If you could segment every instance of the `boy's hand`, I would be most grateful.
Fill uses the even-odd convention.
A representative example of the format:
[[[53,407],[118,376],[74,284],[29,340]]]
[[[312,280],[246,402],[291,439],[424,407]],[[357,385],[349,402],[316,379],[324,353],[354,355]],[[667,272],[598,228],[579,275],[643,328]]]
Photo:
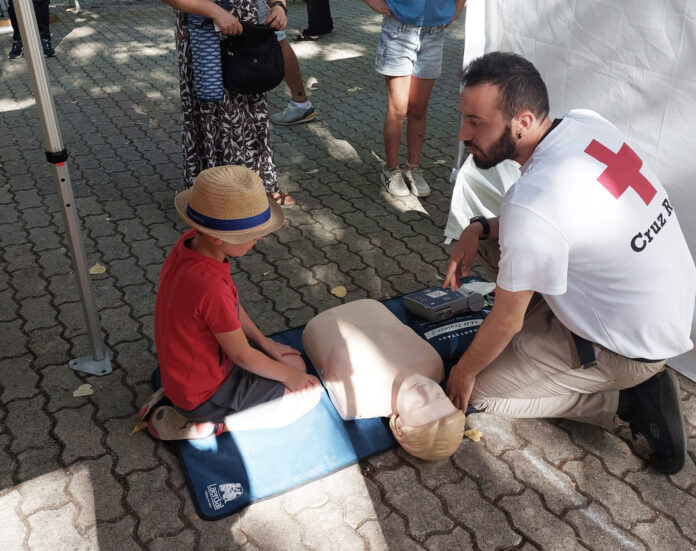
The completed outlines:
[[[283,383],[285,387],[294,392],[306,390],[321,390],[321,385],[318,379],[312,375],[290,368],[288,371],[287,378]]]
[[[302,355],[299,351],[287,345],[278,342],[266,337],[266,338],[262,346],[263,351],[270,357],[276,361],[283,362],[282,356],[287,355]]]

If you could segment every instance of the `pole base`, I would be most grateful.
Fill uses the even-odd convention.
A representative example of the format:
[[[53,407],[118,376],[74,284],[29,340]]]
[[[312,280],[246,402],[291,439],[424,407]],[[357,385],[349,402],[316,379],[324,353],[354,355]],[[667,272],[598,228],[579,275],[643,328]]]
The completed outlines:
[[[111,354],[107,351],[105,359],[99,360],[95,360],[90,356],[83,357],[71,360],[69,363],[70,368],[74,370],[79,371],[93,375],[98,376],[109,374],[112,372],[111,363]]]

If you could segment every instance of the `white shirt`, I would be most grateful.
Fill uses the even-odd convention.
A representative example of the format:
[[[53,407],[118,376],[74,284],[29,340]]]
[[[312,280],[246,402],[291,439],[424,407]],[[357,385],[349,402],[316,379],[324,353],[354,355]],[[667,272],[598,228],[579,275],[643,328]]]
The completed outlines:
[[[690,332],[696,292],[696,270],[678,221],[665,190],[655,175],[642,161],[614,125],[592,111],[574,110],[567,114],[559,125],[541,141],[523,167],[521,177],[506,193],[501,207],[500,226],[501,257],[497,285],[508,291],[534,290],[543,294],[553,312],[563,324],[578,335],[627,357],[658,359],[673,357],[691,349]]]

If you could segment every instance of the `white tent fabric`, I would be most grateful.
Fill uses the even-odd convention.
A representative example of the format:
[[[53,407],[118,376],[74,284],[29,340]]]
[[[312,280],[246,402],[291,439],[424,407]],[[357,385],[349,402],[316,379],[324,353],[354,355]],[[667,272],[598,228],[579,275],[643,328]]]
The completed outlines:
[[[696,2],[692,0],[541,0],[532,3],[519,0],[468,0],[467,5],[466,38],[464,64],[486,51],[503,50],[516,52],[531,60],[539,70],[549,89],[552,117],[558,117],[573,108],[590,108],[605,116],[629,136],[641,156],[658,175],[665,186],[676,209],[692,254],[696,256],[696,196],[692,175],[696,168],[693,151],[696,144]],[[696,350],[670,361],[671,365],[696,380]],[[692,328],[692,339],[696,341],[696,322]]]

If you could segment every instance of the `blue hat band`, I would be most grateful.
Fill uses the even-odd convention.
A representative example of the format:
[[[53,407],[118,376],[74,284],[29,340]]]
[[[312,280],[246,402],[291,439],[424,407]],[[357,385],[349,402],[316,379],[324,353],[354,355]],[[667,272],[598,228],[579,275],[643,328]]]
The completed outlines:
[[[209,217],[198,212],[192,208],[189,203],[186,209],[187,216],[195,223],[207,229],[219,231],[232,231],[252,229],[268,221],[271,216],[270,206],[264,211],[259,214],[250,217],[235,219],[220,219]]]

